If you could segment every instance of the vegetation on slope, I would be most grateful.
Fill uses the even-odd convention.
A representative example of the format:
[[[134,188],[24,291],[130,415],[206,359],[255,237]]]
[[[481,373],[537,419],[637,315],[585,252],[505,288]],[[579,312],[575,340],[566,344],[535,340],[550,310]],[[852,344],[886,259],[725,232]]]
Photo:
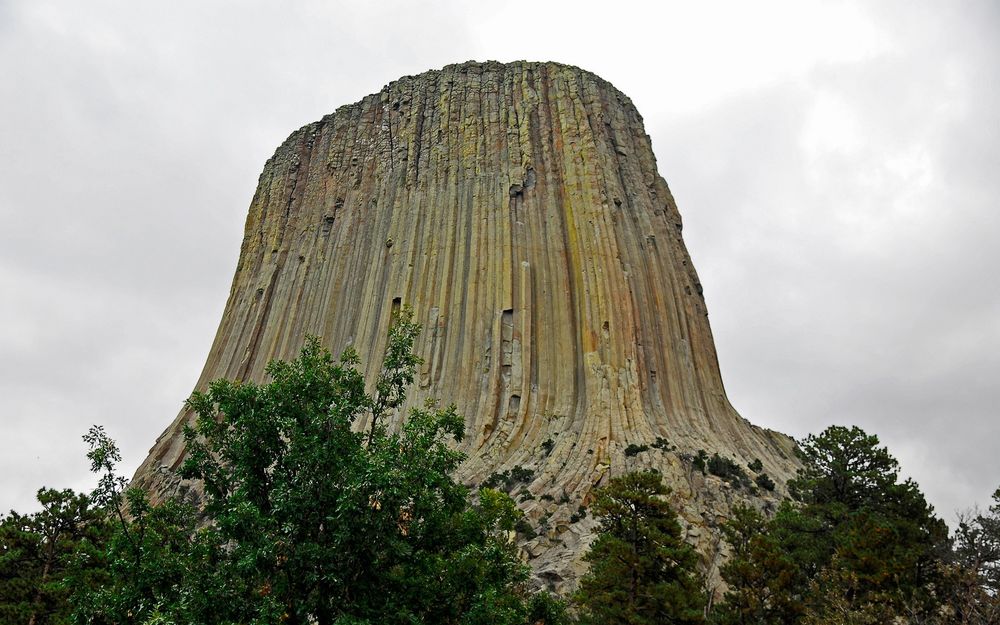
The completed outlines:
[[[769,518],[753,507],[737,506],[721,529],[732,555],[720,571],[729,589],[719,603],[712,602],[696,555],[686,543],[659,473],[626,473],[594,492],[590,512],[600,520],[597,535],[585,559],[591,566],[570,603],[530,590],[529,575],[512,539],[522,515],[503,489],[530,478],[527,471],[497,475],[475,494],[452,478],[463,457],[450,443],[463,436],[463,420],[453,408],[430,405],[411,411],[396,432],[387,429],[385,416],[400,407],[419,361],[411,351],[417,328],[405,313],[391,329],[386,357],[373,394],[366,395],[356,356],[350,350],[337,361],[311,337],[295,361],[271,363],[267,384],[221,380],[188,401],[198,420],[185,434],[190,453],[180,475],[203,483],[203,509],[177,498],[155,505],[115,473],[119,450],[100,426],[84,436],[99,484],[92,496],[42,489],[38,496],[43,511],[28,516],[12,512],[0,519],[0,623],[143,623],[304,623],[585,624],[706,623],[722,625],[886,623],[986,625],[1000,620],[1000,489],[991,508],[966,514],[953,538],[912,480],[899,481],[899,465],[876,438],[858,429],[834,426],[801,442],[803,468],[789,486],[792,496]],[[744,469],[726,458],[701,454],[707,472],[738,484],[750,481]]]

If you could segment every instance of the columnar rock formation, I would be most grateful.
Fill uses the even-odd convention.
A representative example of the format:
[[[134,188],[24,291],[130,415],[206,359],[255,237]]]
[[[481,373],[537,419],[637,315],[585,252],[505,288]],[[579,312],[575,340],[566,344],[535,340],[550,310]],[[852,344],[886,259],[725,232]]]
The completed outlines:
[[[657,166],[640,115],[627,97],[593,73],[555,63],[460,64],[400,80],[291,134],[266,164],[249,210],[240,259],[225,312],[198,386],[220,377],[261,380],[268,360],[295,357],[306,334],[318,334],[335,353],[353,344],[371,374],[380,362],[390,318],[399,305],[411,305],[424,329],[416,347],[424,362],[409,401],[412,406],[432,397],[457,404],[467,423],[463,479],[473,484],[518,465],[534,474],[512,490],[541,534],[524,544],[539,577],[559,586],[579,573],[578,557],[593,531],[593,518],[570,517],[594,487],[628,468],[658,468],[672,484],[690,536],[711,559],[714,545],[711,529],[734,498],[748,496],[694,470],[684,456],[702,449],[732,457],[744,465],[757,457],[780,484],[796,467],[789,438],[750,425],[735,412],[725,396],[700,283],[681,238],[681,217]],[[185,452],[180,428],[191,416],[183,411],[156,443],[136,479],[155,492],[173,487],[164,468],[177,468]]]

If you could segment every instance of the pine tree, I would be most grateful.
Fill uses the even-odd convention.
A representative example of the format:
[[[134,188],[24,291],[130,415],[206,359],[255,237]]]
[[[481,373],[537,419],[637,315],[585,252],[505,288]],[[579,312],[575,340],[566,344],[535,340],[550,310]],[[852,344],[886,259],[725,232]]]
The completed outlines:
[[[993,505],[985,512],[974,510],[960,514],[959,525],[955,535],[952,561],[947,568],[949,594],[948,603],[953,613],[955,622],[970,625],[985,625],[1000,622],[1000,487],[993,494]]]
[[[844,591],[860,606],[868,595],[881,604],[889,603],[900,613],[933,614],[939,602],[933,591],[939,583],[940,563],[947,545],[947,526],[937,517],[916,484],[910,479],[899,481],[899,464],[873,434],[869,435],[857,427],[832,426],[819,435],[807,437],[801,447],[804,466],[788,487],[805,504],[798,512],[816,529],[804,538],[812,543],[813,559],[809,577],[815,579],[824,568],[832,578],[847,580]]]
[[[582,580],[576,596],[583,621],[609,625],[695,624],[702,623],[704,599],[696,574],[697,556],[691,547],[683,542],[676,515],[663,497],[670,492],[656,472],[634,472],[612,479],[608,485],[595,493],[594,513],[601,519],[598,536],[585,557],[592,567]]]
[[[788,487],[798,502],[783,502],[772,519],[766,521],[754,511],[738,508],[722,530],[733,549],[733,557],[720,571],[730,590],[713,615],[713,621],[727,624],[868,623],[904,616],[914,622],[932,622],[940,612],[943,585],[942,562],[947,543],[947,529],[912,480],[900,481],[898,463],[876,438],[856,427],[832,426],[820,434],[807,437],[799,447],[803,466]]]
[[[804,587],[807,580],[791,556],[769,530],[769,522],[758,510],[745,505],[737,505],[732,510],[732,516],[721,528],[724,537],[732,548],[730,559],[720,568],[720,575],[729,587],[723,599],[714,610],[712,622],[721,625],[761,625],[795,623],[805,609],[798,597],[797,590]]]
[[[0,623],[28,623],[32,625],[43,625],[69,622],[70,608],[68,601],[70,590],[63,580],[70,574],[77,586],[89,587],[103,580],[103,562],[101,554],[108,533],[101,509],[93,507],[90,497],[72,491],[43,488],[36,493],[41,508],[39,512],[25,515],[12,511],[0,520]]]

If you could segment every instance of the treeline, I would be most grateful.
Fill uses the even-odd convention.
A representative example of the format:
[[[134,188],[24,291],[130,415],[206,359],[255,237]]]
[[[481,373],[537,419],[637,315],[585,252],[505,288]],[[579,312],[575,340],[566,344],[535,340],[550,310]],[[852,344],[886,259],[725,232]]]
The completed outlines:
[[[512,536],[525,525],[513,499],[488,486],[472,491],[452,478],[463,457],[452,445],[463,437],[463,420],[452,407],[429,405],[411,412],[397,430],[387,429],[385,416],[401,406],[419,361],[411,350],[418,329],[405,312],[391,330],[386,356],[372,395],[366,394],[356,355],[349,350],[338,362],[312,338],[294,362],[272,362],[267,385],[218,381],[188,401],[198,421],[184,432],[190,453],[179,474],[204,486],[200,510],[179,497],[155,505],[114,471],[121,458],[114,442],[97,426],[84,437],[99,484],[91,496],[47,489],[39,491],[40,512],[26,516],[13,512],[0,519],[0,624],[410,624],[515,625],[703,623],[725,625],[776,624],[984,624],[1000,622],[1000,489],[989,511],[968,513],[952,537],[912,481],[899,481],[897,463],[877,439],[856,428],[833,427],[801,442],[803,468],[788,487],[792,496],[769,518],[753,507],[737,507],[721,530],[732,554],[720,571],[728,589],[719,602],[708,592],[697,554],[686,544],[659,473],[626,473],[595,492],[590,511],[600,519],[599,532],[585,558],[591,567],[574,596],[562,599],[532,589]]]

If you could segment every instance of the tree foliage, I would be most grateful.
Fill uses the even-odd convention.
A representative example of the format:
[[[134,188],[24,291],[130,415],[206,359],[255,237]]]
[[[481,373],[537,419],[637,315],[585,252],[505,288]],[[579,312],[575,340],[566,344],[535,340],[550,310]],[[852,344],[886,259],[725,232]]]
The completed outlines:
[[[940,611],[942,580],[940,563],[947,543],[947,529],[912,480],[899,481],[899,465],[877,438],[856,427],[832,426],[820,434],[807,437],[801,445],[802,468],[788,487],[799,504],[784,503],[770,522],[749,510],[738,510],[723,530],[734,551],[734,557],[721,571],[731,589],[725,605],[719,610],[718,621],[729,623],[794,623],[877,622],[888,614],[928,618]]]
[[[696,573],[697,555],[683,540],[676,515],[663,497],[669,493],[660,474],[653,472],[633,472],[611,480],[607,486],[596,491],[593,511],[600,519],[599,534],[584,559],[591,564],[591,569],[581,581],[576,597],[584,621],[602,624],[647,624],[702,623],[704,601]]]
[[[721,568],[720,573],[728,586],[723,602],[717,606],[713,615],[713,622],[726,625],[739,625],[793,623],[802,615],[803,608],[796,596],[796,590],[804,584],[806,579],[792,555],[783,549],[776,535],[771,532],[766,518],[754,508],[744,505],[738,505],[733,508],[731,518],[721,527],[724,538],[732,546],[731,557]]]
[[[946,570],[949,583],[949,607],[954,614],[955,622],[972,625],[983,625],[1000,622],[1000,487],[992,495],[993,503],[985,513],[974,510],[960,514],[959,525],[955,534],[952,560]]]
[[[858,427],[831,426],[820,434],[807,436],[798,449],[803,465],[795,479],[789,483],[789,488],[795,498],[808,504],[831,506],[839,510],[854,510],[882,506],[892,491],[897,488],[899,465],[885,447],[880,446],[877,436],[867,434]]]
[[[13,512],[0,518],[0,623],[57,624],[331,624],[561,625],[576,621],[559,598],[529,591],[527,571],[511,538],[528,524],[506,491],[533,479],[531,470],[521,466],[490,476],[475,493],[452,478],[464,457],[456,448],[465,431],[455,407],[430,404],[398,415],[420,361],[411,350],[418,330],[405,310],[390,328],[385,358],[369,394],[352,350],[338,360],[309,337],[296,360],[269,364],[266,384],[220,380],[188,401],[198,419],[184,431],[189,453],[179,475],[203,484],[202,509],[176,498],[155,505],[115,471],[122,457],[113,440],[97,425],[84,436],[99,485],[90,496],[45,488],[37,492],[42,511],[26,516]],[[912,625],[989,625],[1000,621],[1000,488],[990,508],[963,514],[953,540],[914,482],[899,479],[899,464],[877,438],[858,429],[834,426],[801,442],[802,469],[788,485],[794,501],[783,501],[770,519],[754,507],[737,505],[720,529],[731,554],[720,570],[728,591],[708,619],[720,625],[823,625],[893,623]],[[704,605],[694,551],[685,542],[658,472],[624,474],[592,494],[600,531],[584,559],[591,565],[574,597],[580,622],[596,624],[702,623]],[[746,471],[731,460],[699,451],[691,466],[737,483],[750,483]],[[758,460],[748,465],[759,487],[774,487]],[[572,517],[573,523],[587,516],[583,506]]]
[[[881,602],[894,604],[899,610],[933,612],[937,607],[932,591],[939,578],[937,566],[947,542],[947,526],[935,514],[913,480],[900,481],[898,464],[885,447],[880,446],[877,438],[856,427],[850,429],[834,426],[815,437],[808,437],[802,447],[806,462],[803,470],[791,486],[807,504],[801,511],[819,524],[821,532],[816,535],[828,557],[819,563],[825,567],[832,563],[851,574],[851,594],[863,596],[868,592]]]
[[[101,554],[107,535],[107,527],[102,510],[94,507],[90,497],[72,491],[43,488],[37,492],[37,500],[41,506],[40,512],[25,515],[12,511],[0,519],[0,623],[29,623],[33,625],[61,624],[69,622],[71,607],[68,601],[72,587],[65,581],[71,577],[75,587],[92,587],[105,581],[104,566]]]
[[[349,349],[338,362],[311,336],[295,361],[270,363],[267,384],[218,380],[188,401],[198,419],[184,431],[189,453],[180,475],[204,483],[204,524],[200,525],[192,507],[174,500],[152,507],[142,492],[127,490],[112,470],[119,453],[98,428],[89,435],[93,468],[102,472],[100,494],[120,521],[110,549],[112,583],[82,599],[78,613],[83,621],[97,623],[193,622],[202,623],[304,624],[421,623],[462,624],[491,623],[523,625],[528,617],[548,614],[554,624],[561,618],[557,602],[531,597],[527,587],[527,571],[509,537],[521,514],[507,494],[484,488],[475,497],[451,476],[465,457],[452,444],[461,440],[465,423],[453,407],[430,405],[412,411],[391,431],[387,417],[401,406],[419,360],[411,352],[417,330],[405,310],[390,330],[386,355],[372,395],[367,395],[355,353]]]
[[[106,516],[114,523],[104,550],[104,581],[94,587],[80,587],[72,576],[67,580],[74,589],[72,598],[74,622],[100,624],[151,623],[168,613],[176,622],[204,623],[227,622],[223,617],[230,613],[229,603],[238,600],[239,594],[230,587],[237,581],[224,573],[225,550],[219,535],[211,526],[197,530],[198,518],[193,506],[175,499],[169,499],[157,506],[150,505],[148,495],[141,489],[128,487],[125,479],[116,473],[120,453],[116,444],[100,426],[94,426],[83,438],[90,446],[91,469],[100,475],[98,486],[91,497],[104,503]]]

